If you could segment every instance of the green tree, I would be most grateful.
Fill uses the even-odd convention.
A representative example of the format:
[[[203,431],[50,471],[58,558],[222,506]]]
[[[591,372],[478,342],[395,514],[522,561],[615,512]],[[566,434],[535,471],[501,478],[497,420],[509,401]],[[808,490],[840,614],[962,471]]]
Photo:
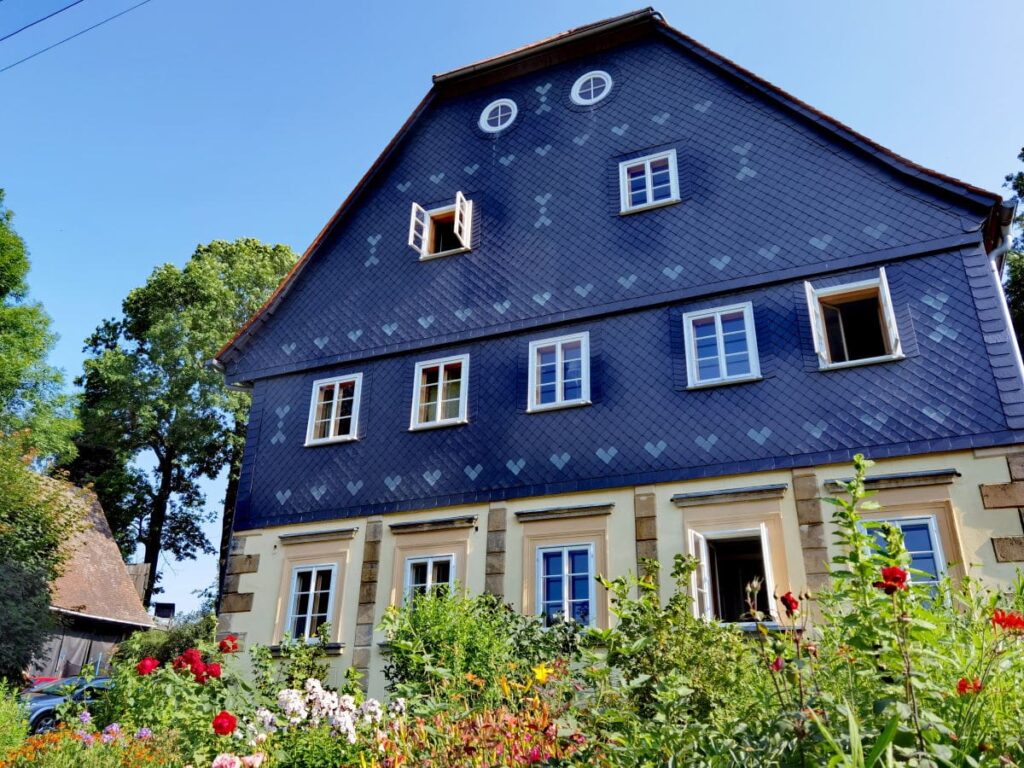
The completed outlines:
[[[46,358],[56,339],[50,328],[50,320],[39,303],[28,300],[27,276],[29,264],[25,243],[12,226],[13,213],[4,206],[4,191],[0,188],[0,434],[17,434],[25,449],[33,452],[43,464],[53,459],[68,459],[73,455],[74,447],[71,438],[75,428],[70,398],[63,392],[63,380],[60,371],[47,364]]]
[[[249,397],[226,390],[221,375],[206,365],[220,347],[263,302],[297,258],[286,245],[268,246],[250,238],[230,242],[218,241],[199,247],[183,269],[169,264],[157,267],[144,285],[130,292],[122,305],[122,317],[104,322],[86,342],[88,355],[80,382],[84,389],[80,411],[82,430],[78,443],[79,456],[70,468],[74,479],[93,483],[124,552],[141,544],[152,574],[144,597],[147,605],[152,595],[160,554],[166,551],[178,559],[192,559],[198,553],[215,551],[200,528],[209,518],[198,482],[202,477],[213,478],[227,466],[229,483],[226,495],[225,531],[230,531]]]

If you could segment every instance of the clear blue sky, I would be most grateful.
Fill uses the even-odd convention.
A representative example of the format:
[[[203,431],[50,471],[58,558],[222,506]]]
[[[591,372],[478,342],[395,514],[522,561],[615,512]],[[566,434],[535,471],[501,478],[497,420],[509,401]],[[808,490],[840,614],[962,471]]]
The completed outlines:
[[[637,2],[522,0],[507,2],[358,3],[323,0],[154,0],[114,22],[0,75],[0,181],[32,256],[31,294],[45,304],[61,337],[52,359],[73,378],[81,368],[81,342],[101,319],[117,314],[122,297],[162,262],[183,263],[199,242],[251,236],[303,250],[428,89],[432,75],[637,6]],[[676,28],[912,160],[997,192],[1024,142],[1024,104],[1014,77],[1024,6],[1019,0],[863,0],[859,3],[666,0],[656,6]],[[126,7],[138,0],[86,0],[70,10],[0,44],[0,68]],[[168,564],[166,598],[185,608],[196,605],[190,591],[210,584],[216,572],[212,557],[194,563]],[[0,37],[31,20],[72,0],[0,0]],[[223,484],[209,484],[209,503],[219,505]]]

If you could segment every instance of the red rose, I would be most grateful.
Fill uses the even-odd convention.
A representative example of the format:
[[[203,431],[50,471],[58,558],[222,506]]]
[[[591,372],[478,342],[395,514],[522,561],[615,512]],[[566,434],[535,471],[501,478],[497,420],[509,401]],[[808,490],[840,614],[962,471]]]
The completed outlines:
[[[770,663],[770,667],[773,672],[781,672],[785,665],[785,660],[781,657],[777,657]]]
[[[237,728],[237,718],[229,712],[223,710],[213,718],[212,723],[213,730],[219,735],[229,735]]]
[[[228,654],[238,652],[239,646],[237,639],[234,635],[228,635],[219,642],[219,649],[222,654]]]
[[[788,618],[793,618],[799,609],[800,603],[798,599],[790,592],[788,592],[779,598],[785,609]]]
[[[904,568],[897,566],[889,566],[881,569],[882,580],[874,582],[873,586],[886,592],[886,594],[891,595],[898,591],[907,589],[907,584],[909,577],[909,572]]]
[[[181,656],[190,666],[202,662],[202,656],[200,651],[195,648],[190,648],[181,654]]]
[[[200,661],[191,665],[190,670],[194,677],[196,682],[203,685],[207,680],[209,678],[207,665]]]
[[[208,677],[220,678],[222,672],[220,664],[216,662],[212,662],[205,665],[205,671]]]
[[[1024,615],[1016,611],[1005,611],[996,609],[994,612],[991,620],[994,627],[998,627],[1008,632],[1019,633],[1024,631]]]
[[[140,676],[144,676],[150,674],[160,666],[160,661],[152,657],[146,656],[136,666],[136,670]]]
[[[976,694],[982,690],[983,685],[980,679],[976,677],[972,680],[968,680],[967,678],[960,678],[957,684],[957,691],[959,695]]]

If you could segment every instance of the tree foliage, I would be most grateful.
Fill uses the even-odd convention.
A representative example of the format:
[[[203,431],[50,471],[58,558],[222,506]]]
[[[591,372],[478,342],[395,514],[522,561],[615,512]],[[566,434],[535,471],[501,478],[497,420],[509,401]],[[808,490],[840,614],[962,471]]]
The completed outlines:
[[[249,314],[255,312],[297,258],[286,245],[268,246],[250,238],[229,243],[220,240],[198,248],[183,269],[168,263],[155,269],[144,285],[131,291],[123,302],[121,317],[103,322],[86,342],[88,356],[79,382],[84,389],[80,411],[82,431],[77,443],[79,455],[70,470],[76,481],[93,483],[124,552],[141,544],[153,577],[162,551],[181,559],[192,559],[200,552],[214,552],[200,525],[210,519],[199,484],[200,478],[215,478],[225,465],[233,467],[236,480],[248,398],[226,390],[221,375],[206,364]],[[151,595],[154,581],[151,577],[146,603]]]
[[[29,261],[25,243],[13,228],[13,213],[4,206],[4,191],[0,188],[0,434],[17,434],[25,449],[31,451],[44,463],[54,458],[66,459],[73,455],[72,435],[75,428],[70,398],[62,392],[63,380],[60,371],[47,364],[46,358],[56,339],[50,328],[50,320],[39,303],[29,301],[27,280]]]

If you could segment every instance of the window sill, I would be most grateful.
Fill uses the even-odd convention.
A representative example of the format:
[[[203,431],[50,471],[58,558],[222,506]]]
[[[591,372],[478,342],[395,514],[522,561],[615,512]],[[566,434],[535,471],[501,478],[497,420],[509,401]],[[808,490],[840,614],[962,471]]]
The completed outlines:
[[[419,257],[419,261],[427,261],[468,252],[472,249],[468,247],[459,247],[461,248],[451,249],[436,253],[424,254]]]
[[[413,432],[426,431],[467,425],[469,422],[468,418],[448,421],[424,424],[415,424],[411,426],[408,431]]]
[[[619,215],[625,216],[665,207],[676,204],[681,202],[681,198],[674,198],[665,200],[620,210]]]
[[[304,447],[316,447],[335,444],[345,443],[358,441],[358,436],[347,436],[343,437],[315,440],[308,440],[304,443]]]
[[[326,656],[340,656],[344,653],[345,643],[337,642],[329,642],[323,646]],[[273,658],[282,658],[282,645],[278,643],[270,646],[269,649]],[[319,642],[314,638],[306,640],[306,645],[319,645]]]
[[[592,405],[592,401],[588,399],[584,400],[551,404],[533,405],[527,408],[527,414],[543,413],[546,412],[584,407]]]
[[[757,382],[763,380],[763,376],[759,375],[755,375],[723,379],[719,379],[693,384],[686,387],[687,390],[698,390],[731,385]]]
[[[895,355],[889,355],[881,356],[837,363],[831,363],[824,365],[819,365],[819,371],[824,371],[839,370],[861,366],[887,363],[899,361],[905,359],[905,355],[901,354]]]

